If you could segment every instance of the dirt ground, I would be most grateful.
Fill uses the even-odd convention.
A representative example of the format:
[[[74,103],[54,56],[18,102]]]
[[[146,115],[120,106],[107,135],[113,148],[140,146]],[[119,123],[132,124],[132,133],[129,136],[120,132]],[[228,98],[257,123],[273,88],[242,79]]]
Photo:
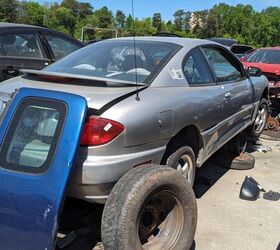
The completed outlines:
[[[199,250],[224,249],[232,249],[241,250],[245,249],[264,250],[280,250],[280,201],[271,201],[263,199],[263,192],[256,201],[244,201],[239,198],[239,191],[246,175],[250,175],[262,185],[266,191],[272,190],[280,193],[280,142],[261,140],[262,144],[271,147],[272,151],[264,153],[262,152],[251,152],[254,156],[256,160],[255,168],[248,170],[229,170],[221,167],[211,160],[206,163],[203,167],[197,170],[196,177],[196,182],[194,189],[197,197],[198,211],[198,224],[193,249]],[[66,214],[65,222],[72,224],[82,221],[75,213],[76,208],[85,214],[91,214],[90,217],[94,218],[96,224],[100,223],[102,211],[102,207],[91,207],[84,203],[80,204],[69,204],[71,208],[70,213]],[[104,249],[99,245],[94,246],[100,241],[99,225],[94,225],[94,231],[98,233],[95,236],[89,235],[79,237],[74,243],[63,249],[69,250],[77,249],[81,250],[86,249]],[[92,215],[89,211],[95,211]],[[84,218],[83,221],[87,220],[90,218]]]

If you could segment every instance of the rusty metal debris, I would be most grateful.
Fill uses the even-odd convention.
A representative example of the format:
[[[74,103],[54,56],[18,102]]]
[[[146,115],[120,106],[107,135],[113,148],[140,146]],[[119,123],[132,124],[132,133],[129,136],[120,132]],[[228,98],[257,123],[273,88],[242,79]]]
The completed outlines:
[[[280,122],[279,124],[278,117],[275,117],[269,116],[267,120],[267,130],[272,131],[277,131],[279,128]]]

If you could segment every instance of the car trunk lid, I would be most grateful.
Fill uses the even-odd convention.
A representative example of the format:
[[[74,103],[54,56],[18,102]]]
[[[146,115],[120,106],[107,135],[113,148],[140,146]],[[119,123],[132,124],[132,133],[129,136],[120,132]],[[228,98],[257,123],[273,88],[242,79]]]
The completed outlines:
[[[69,93],[76,94],[83,96],[87,100],[89,108],[94,108],[92,109],[98,110],[107,104],[115,100],[121,100],[121,99],[134,94],[137,90],[141,90],[142,88],[146,88],[146,86],[124,85],[119,84],[115,85],[110,85],[108,86],[101,83],[95,84],[84,79],[77,79],[70,81],[61,81],[62,79],[51,81],[49,80],[39,79],[36,77],[28,77],[23,76],[3,82],[0,86],[0,92],[3,92],[7,94],[11,94],[17,89],[24,87],[36,88],[50,90],[61,91]],[[1,102],[1,95],[0,100]]]

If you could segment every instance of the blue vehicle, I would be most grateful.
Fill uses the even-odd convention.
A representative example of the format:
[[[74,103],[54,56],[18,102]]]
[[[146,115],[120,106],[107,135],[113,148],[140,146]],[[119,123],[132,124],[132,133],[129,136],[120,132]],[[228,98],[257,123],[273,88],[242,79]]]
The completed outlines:
[[[1,119],[0,142],[1,140],[0,159],[0,235],[1,249],[54,249],[58,220],[65,193],[66,185],[72,169],[74,157],[78,143],[82,126],[84,122],[87,108],[86,100],[82,97],[75,95],[52,91],[23,88],[19,90],[2,115]]]

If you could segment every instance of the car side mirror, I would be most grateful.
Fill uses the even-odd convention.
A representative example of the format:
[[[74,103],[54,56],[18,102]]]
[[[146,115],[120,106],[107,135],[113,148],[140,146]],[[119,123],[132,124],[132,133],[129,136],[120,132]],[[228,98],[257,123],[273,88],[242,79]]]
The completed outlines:
[[[257,67],[248,67],[247,72],[249,76],[256,77],[260,77],[263,73],[261,69]]]

